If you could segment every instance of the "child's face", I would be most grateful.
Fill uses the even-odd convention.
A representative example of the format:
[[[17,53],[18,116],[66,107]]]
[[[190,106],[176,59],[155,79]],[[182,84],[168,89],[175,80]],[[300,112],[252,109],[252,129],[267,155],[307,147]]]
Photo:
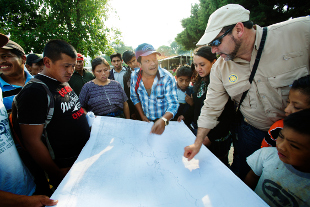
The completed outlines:
[[[181,90],[184,90],[188,87],[191,80],[191,77],[183,76],[178,77],[176,78],[178,86]]]
[[[276,141],[276,145],[278,152],[279,157],[281,161],[287,164],[289,164],[293,166],[298,170],[304,172],[310,172],[310,136],[308,135],[301,134],[295,131],[291,128],[287,127],[284,126],[284,127],[280,132],[278,137]]]
[[[284,111],[285,111],[285,115],[287,116],[293,113],[300,111],[304,109],[310,108],[309,99],[310,97],[309,97],[303,93],[299,90],[297,90],[291,89],[289,93],[289,97],[287,101],[287,106]]]
[[[131,69],[134,69],[138,67],[138,63],[136,59],[136,57],[132,57],[132,59],[126,63]]]

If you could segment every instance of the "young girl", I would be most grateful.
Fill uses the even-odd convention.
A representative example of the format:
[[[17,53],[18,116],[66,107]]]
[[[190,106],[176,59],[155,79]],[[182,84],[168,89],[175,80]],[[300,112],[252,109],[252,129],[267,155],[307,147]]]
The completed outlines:
[[[293,113],[306,109],[310,108],[310,75],[307,76],[303,77],[302,77],[297,80],[294,81],[289,93],[289,97],[287,101],[287,106],[285,109],[285,115],[287,116]],[[268,132],[268,136],[263,139],[261,147],[271,147],[269,146],[275,147],[276,145],[276,140],[279,134],[279,133],[283,128],[283,119],[281,119],[274,123],[270,128]]]
[[[197,133],[197,122],[200,112],[205,100],[208,86],[210,82],[210,74],[212,66],[216,61],[216,55],[211,52],[211,48],[207,46],[203,46],[198,48],[194,51],[193,62],[194,67],[197,73],[193,89],[194,91],[193,96],[194,106],[184,115],[183,119],[192,119],[193,121],[192,125],[196,130],[195,132]],[[233,103],[230,99],[226,105],[224,110],[222,114],[218,119],[219,123],[214,129],[212,129],[208,135],[209,140],[210,140],[209,144],[204,143],[214,155],[218,157],[222,162],[228,166],[228,154],[230,147],[231,143],[230,128],[231,119],[233,118],[233,112],[234,108]]]

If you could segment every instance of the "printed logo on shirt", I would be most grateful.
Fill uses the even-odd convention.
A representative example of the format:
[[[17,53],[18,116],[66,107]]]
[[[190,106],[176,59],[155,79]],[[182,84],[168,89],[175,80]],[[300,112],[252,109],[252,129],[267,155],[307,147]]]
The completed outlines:
[[[78,96],[74,93],[70,93],[72,90],[70,87],[65,86],[65,87],[60,90],[59,92],[61,96],[64,95],[68,94],[69,97],[69,101],[65,101],[61,102],[61,109],[63,113],[64,113],[72,109],[73,114],[72,115],[73,119],[77,119],[83,115],[84,111],[81,107]],[[71,89],[71,91],[69,90]]]
[[[0,109],[0,154],[1,154],[14,145],[14,142],[11,136],[9,125],[9,123],[6,112],[4,106]]]
[[[295,206],[299,206],[296,200],[292,194],[291,194],[285,189],[281,186],[272,180],[267,179],[263,182],[262,186],[262,190],[266,197],[276,206],[288,207]]]
[[[238,80],[238,76],[234,74],[231,74],[229,77],[229,81],[230,83],[234,83]]]
[[[72,88],[69,86],[65,86],[65,87],[58,91],[61,96],[63,97],[68,93],[72,91]]]

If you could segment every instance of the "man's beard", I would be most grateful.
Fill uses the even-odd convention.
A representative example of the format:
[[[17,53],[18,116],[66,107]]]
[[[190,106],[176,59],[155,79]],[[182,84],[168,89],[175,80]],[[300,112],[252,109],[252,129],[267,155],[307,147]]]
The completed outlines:
[[[233,51],[229,54],[228,53],[224,59],[226,61],[233,60],[236,56],[238,52],[241,45],[241,41],[236,40],[232,35],[231,37],[235,44],[235,47]]]

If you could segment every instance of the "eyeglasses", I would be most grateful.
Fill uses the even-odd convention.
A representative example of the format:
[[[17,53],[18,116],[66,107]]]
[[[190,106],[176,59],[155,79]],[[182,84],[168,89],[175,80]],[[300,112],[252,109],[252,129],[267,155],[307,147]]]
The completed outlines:
[[[235,27],[234,26],[229,29],[222,35],[216,39],[212,41],[207,45],[211,47],[214,46],[218,46],[222,43],[221,40],[231,31],[233,31],[231,30]]]

